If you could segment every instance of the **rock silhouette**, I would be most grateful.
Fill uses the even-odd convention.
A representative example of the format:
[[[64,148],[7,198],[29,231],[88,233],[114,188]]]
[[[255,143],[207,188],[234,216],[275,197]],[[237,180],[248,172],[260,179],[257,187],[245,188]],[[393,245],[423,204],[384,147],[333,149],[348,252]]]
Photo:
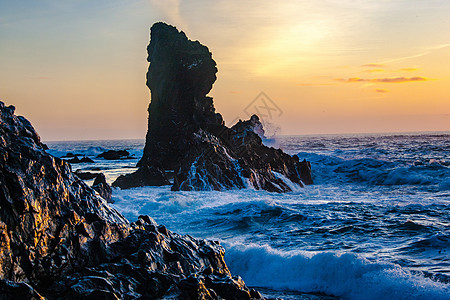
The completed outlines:
[[[175,27],[162,23],[155,23],[151,29],[151,39],[148,48],[148,59],[150,63],[147,75],[147,85],[151,92],[151,102],[149,106],[148,128],[143,156],[137,166],[141,168],[151,168],[161,173],[169,171],[174,172],[173,190],[220,190],[246,187],[250,185],[257,189],[279,192],[291,191],[289,180],[300,186],[312,183],[310,165],[307,161],[300,162],[297,156],[291,156],[278,149],[265,146],[259,134],[264,131],[258,116],[253,116],[247,121],[240,121],[231,128],[225,126],[222,116],[215,112],[212,98],[207,95],[216,79],[217,67],[209,49],[197,41],[190,41],[183,32],[179,32]],[[134,173],[122,177],[112,185],[124,188],[145,185],[145,180],[140,180],[137,185]]]
[[[14,115],[14,106],[7,107],[0,101],[0,299],[7,299],[103,299],[151,299],[160,298],[183,299],[240,299],[261,298],[256,291],[248,289],[239,277],[232,277],[224,261],[224,249],[216,242],[195,239],[189,236],[181,236],[156,224],[149,216],[140,216],[136,222],[130,224],[121,214],[112,208],[77,176],[72,173],[69,164],[48,154],[31,124],[25,118]]]

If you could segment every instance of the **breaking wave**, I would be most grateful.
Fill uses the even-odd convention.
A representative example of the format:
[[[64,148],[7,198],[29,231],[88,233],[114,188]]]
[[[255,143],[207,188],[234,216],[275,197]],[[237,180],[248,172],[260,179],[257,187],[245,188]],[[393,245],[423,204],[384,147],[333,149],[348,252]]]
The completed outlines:
[[[264,287],[279,290],[292,290],[310,293],[319,292],[350,299],[449,299],[450,291],[450,285],[434,281],[419,274],[414,274],[398,265],[393,264],[373,262],[354,254],[340,254],[328,252],[316,253],[311,253],[296,251],[285,252],[273,249],[268,246],[248,245],[225,243],[226,251],[225,259],[232,273],[239,274],[249,286]]]

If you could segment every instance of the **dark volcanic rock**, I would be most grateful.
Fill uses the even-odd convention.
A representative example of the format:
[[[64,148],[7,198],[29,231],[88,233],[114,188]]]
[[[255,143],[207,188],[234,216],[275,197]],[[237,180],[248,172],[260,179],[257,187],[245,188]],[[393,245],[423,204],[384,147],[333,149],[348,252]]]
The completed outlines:
[[[106,205],[104,200],[96,196],[95,192],[71,172],[70,167],[67,163],[46,153],[38,136],[31,125],[25,118],[14,116],[14,106],[6,107],[0,102],[0,223],[1,231],[0,278],[16,281],[26,281],[39,286],[47,284],[64,272],[74,267],[92,263],[91,253],[96,247],[91,241],[95,240],[99,244],[111,243],[126,235],[127,221],[118,212]],[[103,230],[97,230],[98,223],[103,224]],[[81,227],[87,236],[78,234]]]
[[[175,27],[162,23],[155,23],[151,29],[151,40],[147,49],[150,65],[147,75],[147,84],[152,94],[152,100],[149,107],[148,129],[144,154],[138,165],[159,165],[165,169],[175,169],[179,167],[179,163],[190,149],[192,135],[200,128],[199,124],[223,124],[221,114],[215,114],[212,98],[206,96],[216,79],[217,68],[211,54],[206,46],[201,45],[198,41],[194,42],[190,41],[183,32],[179,32]]]
[[[80,160],[81,163],[94,163],[94,162],[91,158],[84,156],[86,157],[82,157]]]
[[[83,157],[80,159],[76,156],[71,156],[74,157],[68,160],[66,160],[67,162],[72,164],[81,163],[93,163],[94,161],[88,157]]]
[[[97,156],[97,158],[103,158],[107,160],[112,160],[127,159],[131,158],[130,155],[130,153],[126,150],[109,150],[107,151],[102,153]]]
[[[24,282],[16,282],[8,280],[0,280],[0,299],[29,299],[36,300],[44,298],[30,286]]]
[[[84,172],[80,170],[77,170],[73,173],[76,175],[81,179],[84,180],[89,180],[93,179],[97,177],[99,173],[85,172]]]
[[[232,277],[223,259],[224,249],[217,243],[178,235],[157,224],[148,216],[141,216],[135,223],[129,224],[122,215],[107,205],[105,200],[100,197],[80,179],[71,172],[69,164],[46,153],[38,135],[26,118],[14,116],[14,106],[6,107],[0,101],[0,299],[42,299],[41,295],[50,299],[151,299],[160,298],[185,299],[216,299],[220,297],[230,299],[249,299],[256,294],[249,290],[239,278]]]
[[[112,191],[111,187],[107,184],[105,176],[103,173],[99,173],[96,177],[92,186],[93,189],[99,193],[99,195],[109,203],[114,203],[114,201],[112,201]]]
[[[83,156],[80,154],[74,154],[70,152],[67,153],[67,154],[61,157],[62,158],[73,158],[79,156]]]
[[[297,156],[293,157],[277,149],[264,146],[260,137],[265,133],[258,116],[252,116],[250,120],[239,122],[231,128],[225,126],[221,115],[215,112],[212,98],[207,96],[216,78],[217,66],[208,49],[197,41],[190,41],[183,32],[179,32],[175,27],[162,23],[155,23],[151,29],[151,40],[147,50],[150,64],[147,75],[147,85],[150,89],[152,98],[149,107],[148,131],[143,156],[137,167],[149,167],[175,171],[173,190],[218,190],[247,187],[247,182],[257,189],[280,192],[291,191],[291,186],[307,184],[312,184],[309,162],[300,162]],[[122,177],[112,185],[123,187],[133,185],[136,175],[132,174]]]
[[[67,162],[72,164],[81,163],[80,159],[76,156],[73,157],[73,158],[65,160]]]
[[[112,185],[114,187],[119,187],[123,189],[127,189],[136,187],[147,186],[156,186],[169,185],[170,183],[166,176],[164,170],[151,166],[143,166],[133,173],[126,175],[120,175]]]

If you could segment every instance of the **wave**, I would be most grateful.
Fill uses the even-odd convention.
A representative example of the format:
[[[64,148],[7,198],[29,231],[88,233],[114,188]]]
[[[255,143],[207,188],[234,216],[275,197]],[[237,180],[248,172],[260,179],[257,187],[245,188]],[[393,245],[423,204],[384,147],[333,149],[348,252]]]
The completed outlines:
[[[436,185],[439,191],[450,190],[450,169],[444,161],[430,160],[428,162],[419,164],[415,163],[407,164],[403,162],[388,161],[371,158],[367,158],[346,159],[335,156],[303,152],[301,152],[297,155],[312,162],[312,168],[313,180],[318,184],[331,182],[336,183],[351,182],[385,186],[398,185]]]
[[[110,141],[72,141],[56,142],[52,142],[46,143],[50,149],[47,151],[54,156],[59,157],[63,157],[69,152],[77,155],[84,156],[88,156],[94,158],[98,155],[109,150],[128,150],[131,157],[139,158],[142,156],[143,148],[143,143],[140,141],[129,140],[117,141],[112,140]]]
[[[448,299],[450,294],[450,285],[441,282],[437,282],[423,276],[409,272],[398,265],[370,261],[354,254],[340,254],[328,252],[312,254],[305,252],[295,251],[285,252],[266,246],[235,244],[224,242],[226,250],[225,258],[232,273],[242,276],[247,285],[257,287],[264,287],[277,290],[292,290],[307,293],[322,293],[352,299]]]

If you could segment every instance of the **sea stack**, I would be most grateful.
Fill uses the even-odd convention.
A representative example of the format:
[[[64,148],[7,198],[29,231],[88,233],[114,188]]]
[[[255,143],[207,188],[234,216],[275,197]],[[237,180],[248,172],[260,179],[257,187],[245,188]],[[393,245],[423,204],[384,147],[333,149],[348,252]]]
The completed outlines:
[[[137,166],[141,168],[151,168],[154,178],[140,182],[165,182],[169,179],[164,175],[169,172],[174,174],[172,190],[219,190],[250,187],[276,192],[290,192],[293,185],[312,184],[310,162],[301,162],[297,156],[291,156],[278,149],[265,146],[261,140],[262,126],[258,116],[254,115],[247,121],[240,121],[230,128],[226,126],[221,115],[215,112],[212,98],[207,96],[216,79],[217,67],[208,48],[197,41],[192,41],[174,27],[163,23],[155,23],[151,29],[151,39],[148,48],[148,60],[150,64],[147,74],[147,85],[151,92],[151,102],[149,106],[148,128],[143,156]],[[137,175],[131,174],[122,177],[112,185],[124,188],[137,185],[132,182]]]
[[[224,250],[218,242],[195,239],[189,236],[181,236],[170,231],[147,216],[140,216],[138,220],[130,224],[120,213],[113,209],[99,195],[72,172],[68,163],[47,153],[45,146],[28,120],[14,114],[14,107],[0,102],[0,299],[205,299],[258,299],[262,297],[257,291],[248,289],[240,277],[232,277],[224,261]]]

